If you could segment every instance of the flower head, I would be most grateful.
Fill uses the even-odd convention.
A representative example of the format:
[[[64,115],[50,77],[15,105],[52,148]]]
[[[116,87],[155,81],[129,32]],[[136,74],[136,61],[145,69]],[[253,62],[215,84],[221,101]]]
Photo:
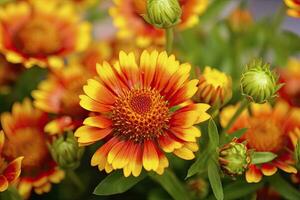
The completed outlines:
[[[0,40],[0,51],[6,56],[7,60],[13,63],[23,63],[27,68],[36,65],[43,67],[49,66],[56,67],[61,67],[63,64],[63,58],[71,53],[81,51],[85,49],[90,39],[90,25],[86,22],[80,22],[80,16],[77,16],[74,9],[70,3],[61,3],[54,1],[45,2],[37,0],[34,0],[29,2],[20,2],[8,4],[0,9],[1,14],[0,19],[0,34],[2,37]]]
[[[22,156],[9,161],[2,155],[5,141],[5,136],[3,131],[0,131],[0,192],[7,190],[7,189],[11,183],[12,183],[20,176],[21,172],[21,164],[24,157],[22,157]]]
[[[232,82],[231,77],[217,70],[210,67],[205,67],[204,72],[199,76],[198,90],[194,98],[196,101],[210,104],[212,106],[220,107],[226,103],[231,99],[232,95]]]
[[[5,134],[7,138],[2,152],[3,156],[9,159],[14,159],[24,155],[22,163],[22,172],[17,182],[17,187],[21,195],[25,197],[29,196],[32,189],[38,194],[41,194],[47,192],[51,189],[51,183],[58,183],[64,176],[63,172],[58,169],[56,164],[52,159],[47,147],[47,143],[49,139],[44,131],[44,127],[48,120],[48,115],[32,107],[31,101],[27,99],[22,103],[15,103],[12,108],[12,113],[3,113],[1,116],[1,123]]]
[[[250,110],[252,114],[250,115],[246,109],[238,118],[229,131],[229,134],[242,128],[248,128],[246,132],[239,140],[241,142],[246,141],[247,147],[257,152],[272,152],[278,156],[272,161],[258,165],[252,164],[249,167],[246,173],[246,178],[248,182],[259,182],[263,175],[269,176],[275,174],[278,168],[288,173],[296,173],[295,162],[293,156],[293,152],[300,135],[296,134],[295,131],[300,125],[300,110],[298,109],[290,108],[286,102],[277,102],[273,109],[269,103],[261,104],[251,104]],[[227,124],[231,117],[232,117],[238,106],[227,106],[221,113],[221,123],[224,128]]]
[[[267,64],[263,64],[261,60],[254,60],[248,65],[246,70],[242,75],[241,82],[241,86],[242,94],[247,97],[250,101],[252,101],[256,103],[263,103],[275,97],[276,96],[276,92],[280,89],[281,85],[277,85],[277,78],[278,78],[276,74],[270,70],[270,66]]]
[[[280,75],[279,82],[284,84],[282,88],[280,88],[279,93],[280,98],[286,101],[292,106],[300,107],[300,60],[298,59],[290,59],[288,62],[287,67],[278,70],[278,71]]]
[[[289,9],[287,10],[287,14],[292,17],[300,18],[300,1],[298,0],[284,0],[285,4],[287,5]]]
[[[84,116],[86,116],[87,112],[79,106],[79,95],[83,93],[82,88],[86,82],[88,78],[92,77],[92,73],[91,73],[81,66],[77,64],[58,69],[49,74],[47,78],[38,85],[38,89],[32,92],[32,96],[35,98],[34,104],[36,107],[46,112],[56,114],[62,115],[66,115],[77,118]]]
[[[219,154],[219,160],[222,170],[226,173],[232,176],[239,175],[243,174],[246,169],[247,169],[250,163],[250,155],[247,147],[245,144],[237,142],[237,139],[234,139],[233,141],[225,145],[220,149]]]
[[[75,135],[78,139],[79,145],[89,145],[104,139],[106,141],[94,154],[91,161],[91,166],[98,166],[99,170],[105,170],[107,172],[118,169],[123,169],[124,176],[139,176],[143,167],[148,171],[152,170],[160,174],[164,173],[164,170],[169,164],[164,152],[172,152],[181,158],[190,160],[194,158],[193,152],[198,150],[196,139],[202,133],[193,125],[206,120],[210,117],[205,111],[210,107],[206,104],[195,104],[188,101],[196,93],[198,80],[188,80],[190,69],[190,64],[180,64],[176,61],[174,56],[167,56],[166,52],[159,53],[156,51],[149,53],[145,50],[140,57],[140,61],[138,64],[133,53],[126,54],[120,51],[119,61],[112,66],[106,62],[97,66],[98,77],[94,79],[90,79],[83,89],[86,94],[80,96],[80,105],[84,108],[95,113],[94,116],[86,118],[83,123],[83,126],[76,130]]]

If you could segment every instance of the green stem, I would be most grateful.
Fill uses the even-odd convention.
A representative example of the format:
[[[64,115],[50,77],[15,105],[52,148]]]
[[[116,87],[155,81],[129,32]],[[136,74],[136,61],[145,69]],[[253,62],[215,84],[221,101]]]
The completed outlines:
[[[246,99],[244,99],[241,103],[239,107],[236,111],[232,117],[229,122],[224,129],[223,132],[225,132],[229,130],[233,124],[244,110],[244,109],[248,107],[249,103],[250,102]]]
[[[167,28],[165,29],[166,35],[165,33],[166,37],[166,50],[169,55],[172,51],[173,45],[174,34],[173,33],[173,28]]]
[[[67,176],[74,184],[79,190],[79,191],[83,191],[84,190],[84,186],[80,179],[74,171],[75,170],[67,170],[66,172]]]

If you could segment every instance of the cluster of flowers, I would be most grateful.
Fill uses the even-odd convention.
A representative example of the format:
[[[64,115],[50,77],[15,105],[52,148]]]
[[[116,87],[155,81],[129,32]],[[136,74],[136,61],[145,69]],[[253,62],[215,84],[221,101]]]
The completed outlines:
[[[47,75],[29,97],[22,102],[14,103],[10,112],[1,113],[0,152],[0,191],[4,191],[11,185],[15,186],[24,198],[28,198],[33,190],[37,194],[49,192],[53,183],[59,183],[65,176],[65,170],[76,169],[80,163],[82,148],[103,140],[104,142],[91,158],[91,165],[109,173],[114,170],[122,169],[124,176],[140,176],[142,169],[160,174],[170,165],[165,153],[171,153],[183,159],[190,160],[195,157],[194,152],[198,151],[198,142],[201,132],[196,125],[209,119],[219,113],[220,122],[227,135],[242,128],[248,128],[245,134],[239,139],[235,139],[220,149],[220,163],[224,171],[230,175],[242,174],[246,170],[246,181],[251,182],[259,182],[263,175],[269,176],[275,174],[278,168],[288,173],[294,173],[293,180],[299,182],[294,154],[300,134],[300,60],[291,60],[286,70],[276,70],[281,75],[279,81],[286,84],[279,90],[279,97],[271,104],[266,101],[273,98],[278,89],[276,75],[260,62],[251,63],[242,78],[242,90],[249,104],[249,109],[244,111],[232,121],[234,114],[243,103],[224,107],[232,97],[232,81],[230,76],[211,67],[206,67],[197,78],[190,80],[190,74],[194,68],[188,63],[180,63],[175,57],[163,51],[166,33],[175,26],[178,31],[194,26],[198,21],[198,16],[204,12],[208,4],[207,0],[170,0],[172,6],[160,4],[155,1],[129,0],[114,0],[109,12],[118,31],[116,37],[107,41],[98,41],[92,38],[92,25],[82,19],[83,9],[98,2],[91,0],[48,0],[18,0],[0,6],[0,93],[8,93],[20,74],[34,66],[47,69]],[[277,157],[269,162],[261,164],[252,164],[249,151],[274,153]],[[232,26],[237,29],[241,28],[239,19],[250,23],[251,17],[245,11],[237,11],[232,18]],[[286,0],[290,7],[289,14],[299,16],[299,1]],[[167,8],[165,13],[158,11],[163,7]]]

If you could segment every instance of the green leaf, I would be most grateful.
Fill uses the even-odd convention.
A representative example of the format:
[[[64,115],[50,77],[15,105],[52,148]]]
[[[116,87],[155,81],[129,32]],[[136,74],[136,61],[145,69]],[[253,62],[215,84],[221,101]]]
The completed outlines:
[[[292,200],[300,199],[300,192],[295,188],[291,185],[278,174],[277,174],[268,178],[269,183],[276,191],[282,195],[285,199]]]
[[[0,199],[9,200],[22,200],[22,198],[18,192],[18,190],[17,189],[13,187],[9,187],[6,191],[2,192],[0,192]]]
[[[112,173],[102,180],[95,189],[93,193],[97,195],[108,195],[119,194],[125,192],[131,188],[136,184],[142,180],[146,177],[146,174],[142,173],[140,176],[136,177],[131,176],[126,178],[121,171],[117,171]]]
[[[266,163],[271,161],[277,157],[277,155],[271,152],[252,152],[251,155],[251,164],[259,164]]]
[[[254,192],[260,188],[263,187],[264,183],[263,182],[252,184],[247,183],[245,180],[240,180],[242,181],[236,181],[224,187],[224,199],[227,200],[233,200],[238,199]]]
[[[219,145],[219,136],[217,127],[214,121],[212,120],[214,119],[210,119],[208,127],[209,140],[210,148],[212,149],[216,149]]]
[[[155,173],[150,173],[149,176],[155,181],[161,185],[170,195],[173,199],[178,200],[186,200],[190,199],[190,198],[187,191],[184,186],[178,179],[172,171],[168,170],[166,170],[163,175],[153,174]]]
[[[209,157],[210,153],[209,150],[206,148],[200,152],[197,157],[197,160],[193,163],[189,169],[187,174],[186,179],[196,174],[197,172],[198,174],[201,169],[206,169],[207,163],[208,160],[210,156]]]
[[[224,198],[223,190],[222,185],[222,184],[219,171],[219,167],[215,160],[214,159],[210,159],[208,163],[208,176],[211,187],[214,194],[217,200],[223,200]]]
[[[224,133],[221,141],[223,142],[220,142],[222,146],[225,144],[230,143],[228,142],[232,141],[233,138],[239,138],[249,129],[245,128],[241,128],[243,129],[240,129],[230,134]]]

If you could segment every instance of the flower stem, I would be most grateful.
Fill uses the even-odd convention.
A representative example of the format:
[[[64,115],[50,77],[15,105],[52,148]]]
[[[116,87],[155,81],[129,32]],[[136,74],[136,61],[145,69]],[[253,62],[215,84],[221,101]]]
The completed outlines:
[[[74,171],[75,170],[67,170],[66,172],[67,176],[79,190],[79,191],[83,191],[84,190],[84,186],[80,179],[76,174]]]
[[[233,124],[244,110],[245,109],[248,107],[249,103],[250,102],[246,99],[243,99],[243,100],[240,105],[239,107],[234,114],[224,129],[223,132],[224,133],[230,129]]]
[[[166,34],[165,32],[166,38],[166,50],[169,55],[172,51],[173,45],[173,41],[174,37],[173,28],[166,28],[165,30]]]

